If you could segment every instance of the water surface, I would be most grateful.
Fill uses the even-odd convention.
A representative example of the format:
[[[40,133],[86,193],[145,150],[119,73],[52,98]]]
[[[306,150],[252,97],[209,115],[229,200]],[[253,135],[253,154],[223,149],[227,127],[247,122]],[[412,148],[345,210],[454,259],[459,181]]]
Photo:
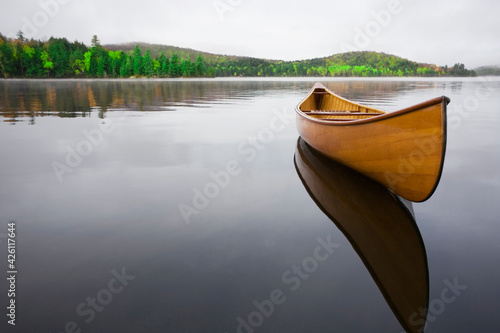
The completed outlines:
[[[78,328],[85,332],[401,332],[403,327],[352,240],[322,211],[305,187],[294,165],[298,139],[293,109],[315,81],[302,79],[268,80],[247,79],[215,80],[0,80],[0,258],[0,269],[7,273],[6,223],[17,221],[17,315],[15,328],[8,325],[4,312],[1,325],[14,332],[61,332]],[[350,99],[393,111],[442,95],[452,98],[448,111],[448,144],[441,182],[429,201],[411,205],[427,258],[429,311],[426,332],[495,332],[500,323],[497,306],[500,295],[499,279],[500,237],[500,177],[500,79],[476,78],[472,79],[439,79],[321,80],[328,88]],[[5,279],[0,283],[1,307],[6,311],[8,286]],[[412,320],[423,320],[418,312]]]

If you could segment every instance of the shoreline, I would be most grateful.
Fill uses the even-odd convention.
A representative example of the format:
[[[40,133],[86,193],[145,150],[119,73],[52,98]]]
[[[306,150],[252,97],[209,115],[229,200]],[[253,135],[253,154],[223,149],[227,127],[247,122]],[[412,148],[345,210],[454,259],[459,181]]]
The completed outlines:
[[[158,77],[150,77],[106,78],[102,77],[88,78],[77,78],[71,77],[57,78],[53,77],[49,78],[24,78],[20,77],[10,78],[0,78],[0,81],[131,81],[180,81],[234,81],[238,80],[247,81],[329,81],[338,81],[371,80],[375,81],[388,80],[392,81],[397,80],[405,81],[410,80],[432,81],[437,80],[464,79],[471,80],[489,78],[500,78],[500,75],[485,75],[483,76],[434,76],[405,76],[401,77],[397,76],[388,76],[366,77],[362,76],[336,77],[323,77],[301,76],[294,77],[252,76],[243,76],[199,77],[180,77],[176,78]]]

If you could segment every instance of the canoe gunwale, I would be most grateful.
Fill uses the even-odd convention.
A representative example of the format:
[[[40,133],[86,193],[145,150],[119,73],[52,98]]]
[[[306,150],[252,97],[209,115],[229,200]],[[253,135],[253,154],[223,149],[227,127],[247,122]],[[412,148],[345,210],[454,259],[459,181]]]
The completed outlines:
[[[380,115],[375,115],[369,118],[361,119],[350,119],[350,121],[337,121],[334,119],[325,119],[310,117],[307,112],[301,110],[300,107],[307,98],[314,93],[314,88],[299,104],[295,109],[298,115],[299,115],[310,121],[316,122],[322,125],[333,126],[349,126],[374,122],[398,116],[438,104],[442,104],[447,105],[450,101],[449,97],[443,96],[439,97],[393,112],[387,112],[380,110]],[[359,106],[364,107],[364,106],[348,100],[337,95],[325,88],[325,90],[335,97]],[[363,112],[359,113],[353,113],[353,115],[363,115]],[[332,116],[339,115],[334,112],[330,112]],[[327,115],[327,111],[325,111],[325,115]]]

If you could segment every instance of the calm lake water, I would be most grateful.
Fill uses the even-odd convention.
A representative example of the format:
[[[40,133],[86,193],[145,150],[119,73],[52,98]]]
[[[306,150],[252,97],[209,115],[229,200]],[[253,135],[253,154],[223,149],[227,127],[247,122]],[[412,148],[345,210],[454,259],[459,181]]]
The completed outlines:
[[[403,332],[405,323],[422,324],[428,306],[426,332],[497,332],[500,322],[498,307],[500,296],[500,78],[445,79],[321,80],[328,88],[349,99],[393,111],[442,95],[452,98],[448,110],[448,142],[443,173],[437,190],[428,201],[416,204],[402,203],[362,177],[322,159],[297,138],[294,108],[316,81],[303,79],[273,80],[241,79],[221,80],[0,80],[0,271],[9,278],[7,243],[8,222],[16,221],[16,297],[8,296],[9,281],[3,278],[0,283],[1,332]],[[15,299],[15,326],[7,324],[10,300]],[[417,307],[410,315],[400,309],[398,298]],[[331,175],[318,181],[317,170]],[[327,190],[326,202],[317,194]],[[395,260],[394,252],[407,260]],[[412,277],[400,278],[409,271]]]

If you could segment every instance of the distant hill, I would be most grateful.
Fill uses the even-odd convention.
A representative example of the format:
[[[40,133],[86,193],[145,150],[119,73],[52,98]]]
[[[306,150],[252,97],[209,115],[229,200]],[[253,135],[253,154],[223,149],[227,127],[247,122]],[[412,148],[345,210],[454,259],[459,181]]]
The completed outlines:
[[[420,63],[413,61],[394,55],[380,52],[364,51],[358,51],[354,52],[348,52],[336,54],[326,57],[300,61],[298,63],[307,63],[308,65],[319,66],[348,66],[352,67],[359,66],[364,66],[379,69],[384,68],[388,68],[393,70],[397,70],[401,68],[405,68],[412,71],[418,68],[431,68],[435,70],[444,70],[445,67],[432,64]]]
[[[255,62],[278,63],[278,62],[287,63],[306,63],[310,65],[323,66],[333,63],[340,63],[353,66],[372,65],[374,68],[376,64],[370,63],[374,61],[384,63],[391,61],[407,62],[422,67],[429,67],[434,65],[419,63],[410,61],[397,56],[383,53],[364,51],[340,53],[325,57],[293,61],[288,61],[272,60],[241,56],[217,54],[186,48],[178,47],[169,45],[155,44],[140,42],[129,42],[131,43],[113,44],[106,44],[102,47],[114,51],[120,50],[126,53],[133,51],[137,44],[143,51],[150,50],[152,57],[159,57],[163,51],[166,57],[171,57],[175,52],[180,58],[189,59],[196,59],[197,55],[202,55],[208,63],[213,63],[224,60],[231,61],[245,61],[251,59]]]
[[[451,67],[416,62],[390,54],[366,51],[350,52],[336,54],[326,57],[295,61],[270,60],[240,56],[215,54],[192,49],[165,45],[135,42],[122,44],[107,44],[102,47],[115,51],[120,50],[127,53],[132,52],[137,44],[143,50],[150,50],[152,57],[159,57],[162,52],[169,58],[175,53],[181,58],[194,60],[198,55],[202,55],[207,63],[214,67],[215,76],[443,76],[473,76],[477,74],[473,71],[467,70],[463,64],[456,64]]]
[[[497,66],[482,66],[475,69],[473,70],[478,74],[476,75],[485,76],[489,76],[487,75],[494,76],[500,76],[500,65],[495,65]]]
[[[359,51],[335,54],[327,57],[296,61],[281,61],[250,58],[240,58],[234,61],[228,60],[212,64],[216,76],[285,76],[289,77],[298,76],[339,77],[363,77],[394,76],[398,77],[407,76],[476,76],[474,71],[466,69],[464,64],[458,63],[451,67],[415,62],[398,56],[377,52]]]
[[[208,63],[213,63],[225,57],[228,60],[235,60],[240,59],[245,57],[232,56],[216,54],[211,53],[192,49],[188,48],[183,48],[174,46],[158,44],[154,44],[139,42],[129,42],[131,43],[115,44],[107,44],[102,46],[105,48],[114,51],[120,50],[126,53],[133,51],[137,45],[143,50],[150,50],[152,57],[159,57],[163,51],[165,55],[170,58],[175,52],[180,58],[187,59],[195,60],[198,56],[198,55],[202,55]]]

